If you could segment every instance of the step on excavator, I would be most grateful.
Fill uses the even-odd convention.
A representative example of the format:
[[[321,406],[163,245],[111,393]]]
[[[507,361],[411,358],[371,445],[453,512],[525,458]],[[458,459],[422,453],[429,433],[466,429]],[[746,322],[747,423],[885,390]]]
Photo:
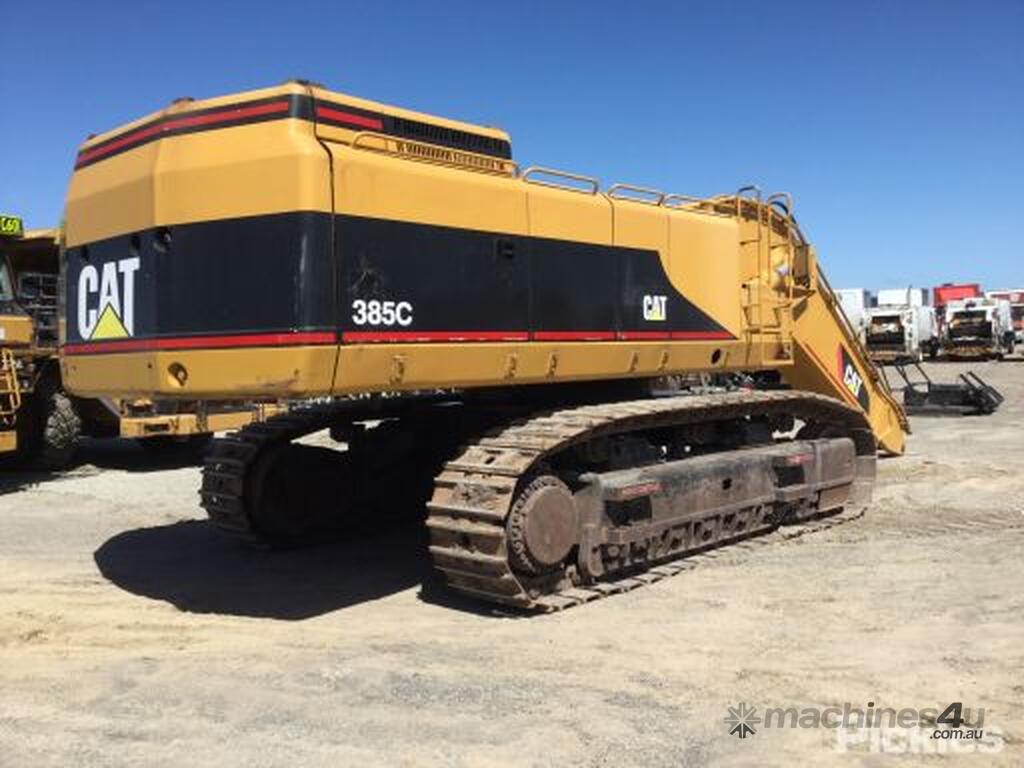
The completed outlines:
[[[242,538],[281,546],[316,540],[357,515],[383,515],[403,504],[424,508],[431,558],[452,589],[486,601],[525,609],[554,610],[588,601],[668,573],[682,557],[791,524],[862,507],[870,501],[877,452],[900,454],[908,431],[907,418],[846,320],[784,193],[765,196],[753,186],[705,199],[618,183],[604,189],[596,178],[513,162],[509,135],[497,129],[436,117],[336,93],[304,80],[201,101],[187,100],[86,141],[79,150],[67,200],[66,329],[64,348],[68,384],[80,395],[197,399],[267,397],[307,400],[310,405],[220,438],[206,459],[200,494],[212,523]],[[697,373],[742,373],[775,381],[773,388],[701,388],[665,395],[665,383]],[[94,328],[112,304],[129,320],[120,338],[95,341]],[[324,429],[335,447],[300,441]]]

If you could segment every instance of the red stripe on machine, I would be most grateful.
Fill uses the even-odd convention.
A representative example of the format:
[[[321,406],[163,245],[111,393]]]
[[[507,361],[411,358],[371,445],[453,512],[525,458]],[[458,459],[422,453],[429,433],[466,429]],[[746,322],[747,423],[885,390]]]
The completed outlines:
[[[347,343],[476,341],[528,341],[532,335],[526,331],[347,331],[342,333],[342,340]],[[534,331],[531,338],[536,341],[591,341],[688,339],[686,340],[731,339],[735,337],[725,331],[687,331],[681,332],[643,331],[629,332],[595,331]]]
[[[332,332],[242,334],[151,339],[125,339],[70,343],[64,346],[65,353],[71,355],[121,352],[244,347],[333,344],[338,337]],[[531,334],[526,331],[483,331],[460,330],[456,331],[346,331],[341,334],[341,340],[346,343],[389,343],[444,342],[524,342],[530,340]],[[668,334],[661,332],[625,332],[618,334],[612,331],[537,331],[531,335],[535,341],[586,341],[666,339]],[[683,333],[687,339],[712,338],[723,338],[718,332],[671,332],[672,339]]]
[[[672,331],[670,335],[673,340],[730,340],[735,338],[730,332],[723,330],[719,331]]]
[[[580,340],[584,341],[593,340],[614,340],[616,335],[614,331],[536,331],[532,334],[534,339],[540,341],[567,341]]]
[[[289,111],[289,101],[283,100],[246,107],[232,107],[221,111],[189,116],[163,118],[158,122],[131,132],[100,146],[82,151],[78,156],[76,165],[80,165],[130,145],[144,141],[157,134],[180,129],[239,120]]]
[[[525,331],[344,331],[342,335],[342,341],[347,343],[380,342],[427,342],[450,341],[528,341],[529,333]]]
[[[383,122],[380,118],[369,116],[360,115],[331,108],[317,105],[316,110],[317,117],[370,129],[375,130],[383,130]]]
[[[666,331],[622,331],[617,334],[618,338],[624,340],[666,340],[670,338],[670,332]]]
[[[231,348],[335,344],[337,335],[333,332],[297,332],[295,333],[268,333],[150,339],[128,339],[65,344],[63,348],[64,352],[70,355],[121,352],[192,349]]]

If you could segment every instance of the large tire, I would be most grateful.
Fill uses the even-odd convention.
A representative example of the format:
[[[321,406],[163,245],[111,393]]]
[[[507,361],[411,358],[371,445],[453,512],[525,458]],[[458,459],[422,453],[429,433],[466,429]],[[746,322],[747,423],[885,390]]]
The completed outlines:
[[[19,437],[20,449],[23,460],[34,468],[50,471],[59,471],[69,467],[79,444],[82,423],[71,399],[59,387],[44,384],[31,395],[26,406]]]

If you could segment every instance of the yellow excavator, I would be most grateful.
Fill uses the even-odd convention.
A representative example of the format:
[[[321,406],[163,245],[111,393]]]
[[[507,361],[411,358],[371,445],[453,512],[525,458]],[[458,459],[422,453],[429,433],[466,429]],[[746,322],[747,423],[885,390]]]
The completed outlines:
[[[352,515],[420,500],[430,532],[430,555],[452,588],[484,600],[545,611],[582,603],[668,572],[687,554],[865,504],[870,500],[877,452],[902,453],[909,423],[845,318],[797,222],[791,198],[746,187],[733,194],[700,198],[623,184],[606,187],[588,176],[513,162],[509,136],[501,130],[423,114],[337,93],[303,80],[275,87],[199,101],[187,99],[82,144],[67,198],[66,324],[63,348],[68,385],[79,395],[177,398],[275,397],[311,400],[310,405],[218,439],[206,460],[200,498],[214,524],[241,537],[289,546],[325,536]],[[338,450],[296,441],[327,429]],[[760,387],[728,385],[739,374]]]
[[[137,438],[146,449],[162,453],[197,454],[211,442],[213,432],[239,428],[253,420],[281,411],[275,404],[175,401],[155,402],[149,399],[76,398],[69,395],[63,384],[58,351],[60,231],[56,229],[25,230],[20,217],[0,215],[0,452],[15,465],[50,470],[66,469],[71,463],[81,436]]]

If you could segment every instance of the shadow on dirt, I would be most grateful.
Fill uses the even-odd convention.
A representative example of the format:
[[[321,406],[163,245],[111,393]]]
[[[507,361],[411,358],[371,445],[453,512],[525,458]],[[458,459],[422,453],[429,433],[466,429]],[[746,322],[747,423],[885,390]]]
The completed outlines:
[[[202,465],[203,457],[202,452],[185,444],[158,445],[152,442],[131,439],[114,438],[110,439],[85,439],[75,457],[76,468],[116,469],[132,472],[142,472],[159,471]]]
[[[109,539],[94,553],[94,560],[103,576],[119,587],[134,594],[171,603],[182,611],[286,620],[302,620],[387,596],[421,584],[420,599],[431,604],[490,615],[488,606],[451,594],[432,567],[427,554],[427,535],[422,523],[397,525],[381,531],[309,548],[279,551],[260,550],[225,537],[206,522],[194,520],[124,532]]]
[[[34,487],[43,483],[51,481],[60,477],[58,473],[39,471],[30,471],[18,468],[10,463],[0,463],[0,496]]]
[[[163,450],[142,447],[137,440],[115,438],[109,439],[90,439],[86,438],[76,453],[72,465],[61,471],[37,470],[20,463],[17,456],[0,456],[0,495],[33,487],[46,483],[95,474],[105,470],[120,470],[133,473],[143,473],[202,466],[202,454],[188,446],[171,446]]]

